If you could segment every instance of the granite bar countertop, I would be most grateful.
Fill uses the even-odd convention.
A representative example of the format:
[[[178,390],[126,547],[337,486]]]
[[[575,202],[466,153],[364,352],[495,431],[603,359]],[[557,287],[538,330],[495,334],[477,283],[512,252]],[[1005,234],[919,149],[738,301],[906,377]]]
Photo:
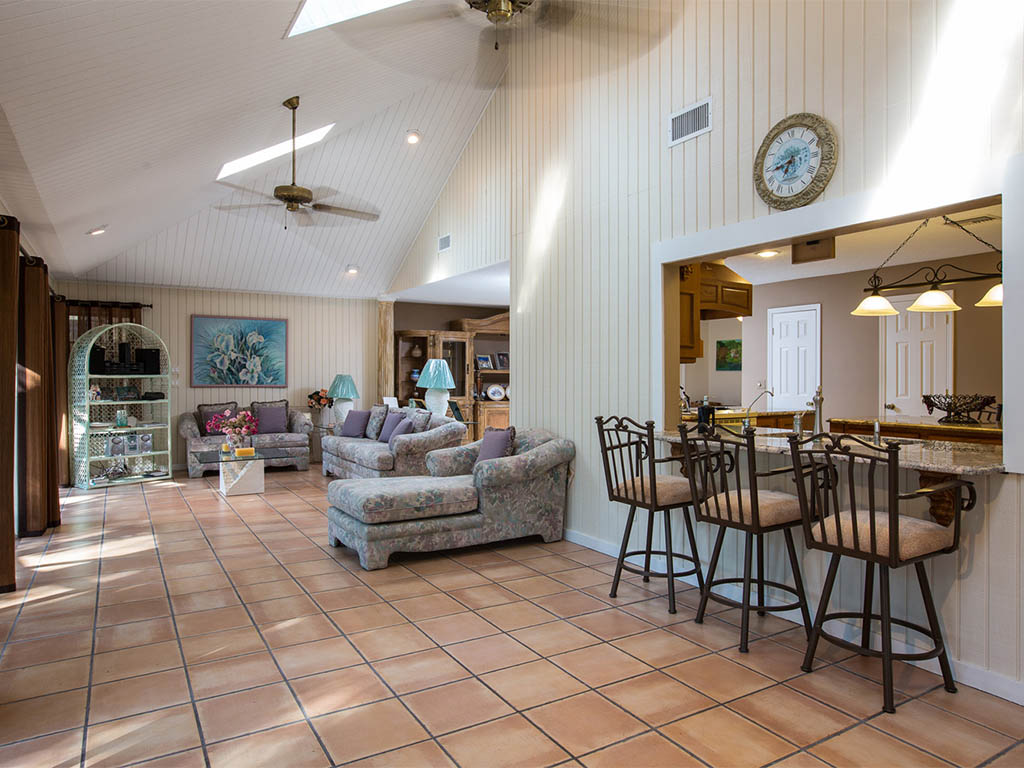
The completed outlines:
[[[1001,445],[942,441],[933,441],[899,438],[884,438],[884,441],[893,441],[900,444],[900,467],[904,469],[961,476],[992,474],[1005,471]],[[788,436],[792,432],[780,429],[757,428],[755,436],[755,447],[759,452],[790,455]],[[655,434],[655,439],[664,443],[680,445],[681,441],[678,431],[660,431]]]
[[[803,415],[815,413],[813,407],[799,410],[750,411],[750,418],[765,417],[793,416],[798,413]],[[732,408],[713,406],[715,410],[715,418],[720,419],[728,419],[745,418],[747,414],[746,408]],[[696,422],[698,417],[697,409],[701,403],[693,403],[690,413],[680,414],[680,420],[688,423]]]

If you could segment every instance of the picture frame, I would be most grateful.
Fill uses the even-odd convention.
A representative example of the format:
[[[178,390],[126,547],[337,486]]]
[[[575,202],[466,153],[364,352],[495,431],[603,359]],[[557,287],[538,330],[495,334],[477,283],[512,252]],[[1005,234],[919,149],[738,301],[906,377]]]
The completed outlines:
[[[287,388],[288,323],[287,319],[231,316],[192,315],[190,322],[190,351],[191,387],[230,387]]]
[[[491,355],[487,354],[476,354],[475,357],[478,370],[493,370],[495,367]]]
[[[418,398],[410,398],[408,402],[410,407],[417,408],[424,410],[427,410],[425,400]]]
[[[715,371],[742,371],[742,339],[733,339],[731,340],[720,340],[716,341]]]
[[[498,369],[509,370],[510,368],[510,357],[508,352],[499,352],[496,354],[497,366]]]

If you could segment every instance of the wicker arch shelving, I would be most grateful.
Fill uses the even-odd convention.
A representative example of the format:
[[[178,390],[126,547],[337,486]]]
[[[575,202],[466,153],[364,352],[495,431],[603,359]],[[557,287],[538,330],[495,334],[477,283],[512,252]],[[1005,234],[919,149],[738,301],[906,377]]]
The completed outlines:
[[[92,328],[77,339],[71,350],[68,370],[69,386],[70,448],[74,486],[85,489],[166,479],[171,476],[170,363],[166,346],[158,335],[144,326],[132,323],[120,323]],[[103,348],[107,359],[114,359],[122,343],[129,344],[129,360],[135,361],[137,349],[159,349],[159,373],[90,373],[90,361],[96,348]],[[117,426],[117,414],[122,409],[132,426]],[[163,394],[161,398],[145,399],[141,396],[146,392]]]

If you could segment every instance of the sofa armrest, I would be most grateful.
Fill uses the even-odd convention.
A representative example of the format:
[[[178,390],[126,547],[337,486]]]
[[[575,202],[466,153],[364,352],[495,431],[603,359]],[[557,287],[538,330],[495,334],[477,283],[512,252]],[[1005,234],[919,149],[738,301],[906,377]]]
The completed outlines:
[[[430,451],[426,456],[426,465],[432,477],[443,477],[473,474],[473,467],[478,457],[480,446],[480,441],[451,448]]]
[[[192,412],[185,412],[179,417],[178,428],[179,435],[187,441],[200,438],[201,434],[196,418]]]
[[[570,463],[575,458],[575,448],[573,442],[565,439],[556,439],[547,442],[523,454],[495,459],[486,460],[477,464],[473,470],[475,484],[480,488],[504,486],[527,481],[560,465]]]
[[[425,454],[431,451],[448,447],[458,444],[462,439],[467,431],[465,426],[458,422],[452,422],[439,427],[419,433],[413,433],[397,436],[394,441],[394,453],[396,457],[418,454]]]
[[[313,430],[313,425],[311,415],[307,412],[293,409],[289,409],[288,414],[288,432],[293,433],[310,434]]]

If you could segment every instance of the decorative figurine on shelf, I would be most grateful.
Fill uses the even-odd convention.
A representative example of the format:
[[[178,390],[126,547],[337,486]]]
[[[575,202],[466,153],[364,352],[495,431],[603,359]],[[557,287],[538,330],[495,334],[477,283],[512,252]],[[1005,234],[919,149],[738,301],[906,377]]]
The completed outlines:
[[[334,379],[327,394],[334,400],[333,410],[335,423],[343,424],[349,412],[353,408],[355,399],[360,398],[352,376],[348,374],[337,374]]]
[[[258,418],[248,410],[241,410],[232,416],[230,409],[226,409],[222,414],[216,414],[207,421],[206,428],[208,433],[223,432],[232,450],[241,447],[246,437],[256,434],[258,425]]]
[[[89,399],[92,401],[97,401],[102,399],[102,390],[98,384],[91,384],[89,390]]]
[[[422,374],[417,382],[417,387],[426,389],[424,400],[428,410],[443,417],[448,410],[448,392],[456,387],[450,368],[443,359],[428,359]]]

